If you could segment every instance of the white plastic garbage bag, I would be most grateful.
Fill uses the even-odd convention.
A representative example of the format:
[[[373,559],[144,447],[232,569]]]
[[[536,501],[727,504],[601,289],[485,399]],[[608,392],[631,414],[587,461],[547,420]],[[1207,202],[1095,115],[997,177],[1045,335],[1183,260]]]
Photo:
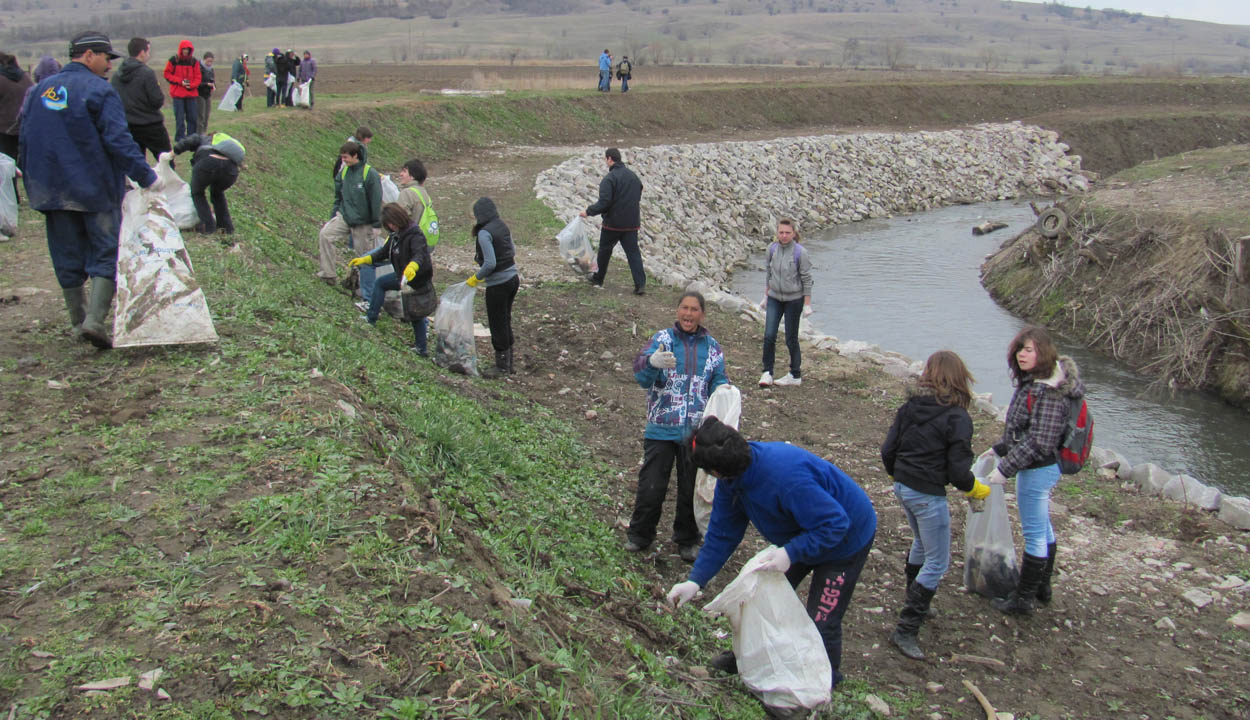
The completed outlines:
[[[595,252],[590,242],[588,228],[580,216],[574,218],[557,236],[560,255],[577,274],[587,276],[597,272],[597,260]]]
[[[14,184],[17,171],[16,163],[7,155],[0,153],[0,234],[11,237],[16,234],[18,226],[18,201]]]
[[[180,230],[193,229],[200,221],[192,200],[189,186],[177,173],[171,166],[173,155],[170,151],[160,155],[156,169],[157,174],[164,183],[161,193],[164,197],[166,206]]]
[[[440,299],[434,320],[434,326],[437,337],[433,358],[436,363],[453,371],[473,376],[478,376],[473,324],[473,306],[476,290],[465,283],[458,283],[447,288]]]
[[[765,705],[782,709],[814,708],[830,700],[832,675],[831,666],[819,632],[783,573],[772,571],[756,571],[757,566],[775,547],[769,547],[752,558],[733,581],[704,608],[705,612],[724,615],[730,622],[733,632],[732,643],[740,678],[747,687],[760,696]]]
[[[383,204],[397,202],[399,197],[399,188],[389,175],[383,174],[381,177],[382,199]]]
[[[277,85],[276,78],[276,74],[270,73],[265,75],[264,84],[268,89],[276,91]]]
[[[741,414],[741,393],[737,387],[726,384],[718,387],[709,398],[705,408],[703,417],[715,416],[723,423],[738,430]],[[701,534],[706,534],[712,508],[717,480],[700,469],[696,473],[695,492],[693,502],[695,518]]]
[[[1003,485],[992,485],[983,511],[970,513],[966,523],[965,535],[964,583],[968,590],[987,597],[1005,597],[1017,586],[1019,575],[1009,513]],[[973,467],[973,475],[982,482],[996,468],[997,456],[988,451],[979,457]]]
[[[310,80],[305,82],[296,84],[292,94],[292,104],[297,107],[310,107]]]
[[[214,342],[218,340],[203,292],[193,276],[191,262],[178,229],[161,193],[132,188],[123,199],[117,271],[117,286],[113,336],[113,347]]]
[[[236,106],[240,97],[243,95],[244,89],[242,85],[236,81],[232,81],[229,87],[224,94],[217,110],[228,112],[236,111]]]

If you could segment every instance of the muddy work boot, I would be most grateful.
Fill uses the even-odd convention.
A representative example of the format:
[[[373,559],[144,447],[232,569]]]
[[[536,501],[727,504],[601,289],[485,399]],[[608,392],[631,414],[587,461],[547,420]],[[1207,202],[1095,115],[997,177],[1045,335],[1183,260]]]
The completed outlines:
[[[494,368],[488,368],[481,373],[484,378],[493,379],[500,378],[510,373],[508,366],[508,351],[501,351],[497,350],[494,352],[495,364]]]
[[[71,323],[73,335],[76,339],[83,340],[87,339],[82,335],[82,326],[86,318],[87,308],[87,301],[84,287],[80,286],[76,288],[63,288],[63,294]]]
[[[1044,605],[1049,605],[1052,599],[1052,595],[1051,580],[1054,568],[1057,547],[1057,543],[1048,543],[1048,555],[1036,596],[1038,601]]]
[[[82,325],[83,336],[99,349],[107,349],[112,347],[112,340],[109,334],[109,329],[105,323],[111,307],[116,288],[114,279],[98,277],[92,277],[90,294],[85,319]]]
[[[728,675],[734,675],[738,674],[738,669],[734,652],[730,650],[721,653],[709,661],[708,668]]]
[[[1023,560],[1018,587],[1005,598],[996,598],[990,601],[993,607],[1007,614],[1018,615],[1032,615],[1036,607],[1038,590],[1041,583],[1047,561],[1046,557],[1033,556],[1027,553],[1023,555]]]
[[[897,625],[889,640],[908,658],[919,660],[924,659],[925,655],[918,645],[918,632],[926,617],[935,591],[928,588],[917,582],[911,582],[907,588],[904,606],[901,611]]]

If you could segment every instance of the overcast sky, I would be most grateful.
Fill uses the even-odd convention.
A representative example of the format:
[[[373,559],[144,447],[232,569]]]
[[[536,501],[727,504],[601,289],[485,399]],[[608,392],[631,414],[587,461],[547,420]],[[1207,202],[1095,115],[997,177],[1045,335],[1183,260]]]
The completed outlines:
[[[1171,17],[1205,21],[1218,23],[1250,26],[1250,0],[1105,0],[1101,3],[1096,0],[1068,0],[1065,4],[1081,7],[1089,5],[1097,9],[1112,8],[1144,13],[1148,15],[1161,16],[1167,15]]]

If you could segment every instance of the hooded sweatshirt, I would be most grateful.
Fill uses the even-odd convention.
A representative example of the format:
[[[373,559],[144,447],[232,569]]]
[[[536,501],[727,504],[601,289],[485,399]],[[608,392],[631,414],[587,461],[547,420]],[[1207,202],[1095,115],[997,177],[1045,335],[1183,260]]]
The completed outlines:
[[[118,70],[111,76],[110,83],[123,101],[128,125],[146,125],[165,121],[161,112],[164,101],[164,95],[161,90],[154,71],[136,58],[130,57],[124,60]]]
[[[886,471],[898,482],[916,491],[930,495],[946,496],[945,486],[950,483],[965,493],[972,489],[975,481],[971,469],[974,460],[971,444],[973,426],[968,411],[957,405],[943,405],[929,388],[918,386],[909,389],[909,398],[898,410],[881,449],[882,458]]]
[[[170,57],[164,70],[164,77],[170,84],[170,93],[173,98],[197,98],[199,93],[198,88],[201,82],[200,63],[194,55],[194,46],[190,40],[184,40],[180,43],[178,55]],[[183,80],[187,81],[184,86]]]
[[[476,222],[472,232],[477,244],[474,260],[480,266],[475,275],[488,287],[501,284],[518,275],[514,260],[515,252],[509,229],[499,216],[496,206],[490,198],[482,197],[475,202],[473,209]]]
[[[28,89],[33,86],[32,78],[18,66],[14,64],[0,66],[0,133],[16,135],[20,132],[20,121],[19,114]]]

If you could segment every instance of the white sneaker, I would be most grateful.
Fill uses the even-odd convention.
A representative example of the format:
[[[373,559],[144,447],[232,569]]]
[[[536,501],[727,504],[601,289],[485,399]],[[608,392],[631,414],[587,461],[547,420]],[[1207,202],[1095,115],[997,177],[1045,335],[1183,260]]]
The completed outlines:
[[[760,387],[768,387],[773,385],[774,381],[771,373],[766,371],[761,375],[758,383]]]
[[[354,303],[355,307],[362,312],[367,312],[368,308],[368,303],[363,301],[358,301]]]
[[[801,378],[795,378],[789,372],[787,374],[776,380],[775,384],[779,386],[800,386],[802,381]]]

